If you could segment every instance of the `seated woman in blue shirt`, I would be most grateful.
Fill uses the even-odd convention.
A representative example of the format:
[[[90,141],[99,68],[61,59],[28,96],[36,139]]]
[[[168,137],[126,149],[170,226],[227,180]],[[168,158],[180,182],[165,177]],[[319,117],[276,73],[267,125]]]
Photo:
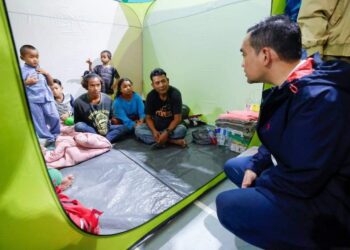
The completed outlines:
[[[131,80],[127,78],[121,78],[118,83],[117,87],[117,91],[116,98],[113,105],[114,109],[114,118],[112,119],[114,124],[123,124],[129,129],[127,130],[130,134],[134,129],[134,128],[140,125],[144,122],[145,115],[144,110],[144,104],[141,97],[133,91],[133,84]]]

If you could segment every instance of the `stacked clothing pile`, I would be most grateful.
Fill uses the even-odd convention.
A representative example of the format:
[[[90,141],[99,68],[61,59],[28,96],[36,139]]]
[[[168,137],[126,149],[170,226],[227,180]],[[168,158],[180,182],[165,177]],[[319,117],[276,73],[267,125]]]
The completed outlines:
[[[259,114],[258,112],[250,111],[230,111],[226,113],[219,115],[218,119],[214,122],[219,129],[219,131],[225,134],[226,140],[226,145],[229,146],[231,150],[239,153],[244,151],[247,147],[254,133]]]

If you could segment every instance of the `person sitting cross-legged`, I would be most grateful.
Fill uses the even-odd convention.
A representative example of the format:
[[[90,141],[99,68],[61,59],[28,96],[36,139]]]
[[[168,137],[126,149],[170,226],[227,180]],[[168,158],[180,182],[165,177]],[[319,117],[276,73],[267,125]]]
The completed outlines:
[[[182,120],[181,111],[182,113],[182,100],[180,91],[174,87],[169,85],[169,80],[164,70],[160,68],[156,68],[151,72],[150,76],[152,83],[153,90],[147,95],[145,109],[146,116],[145,119],[146,124],[142,124],[135,128],[135,136],[146,144],[153,144],[157,147],[164,147],[167,142],[178,145],[182,147],[186,147],[186,142],[184,138],[188,129],[184,125],[180,124]]]
[[[97,133],[105,137],[112,143],[114,142],[124,135],[126,130],[125,126],[121,125],[111,125],[110,119],[112,118],[112,100],[107,94],[101,93],[101,88],[103,84],[103,81],[100,76],[94,73],[89,74],[85,75],[82,81],[82,86],[87,89],[87,93],[83,94],[78,98],[76,100],[74,104],[74,111],[75,131],[82,132]]]
[[[116,100],[115,98],[113,106],[114,108],[114,116],[112,119],[112,124],[123,124],[126,128],[125,132],[129,134],[134,133],[134,129],[144,123],[144,116],[145,118],[144,109],[144,104],[140,95],[133,91],[133,84],[131,80],[127,78],[121,78],[118,82],[117,87]]]

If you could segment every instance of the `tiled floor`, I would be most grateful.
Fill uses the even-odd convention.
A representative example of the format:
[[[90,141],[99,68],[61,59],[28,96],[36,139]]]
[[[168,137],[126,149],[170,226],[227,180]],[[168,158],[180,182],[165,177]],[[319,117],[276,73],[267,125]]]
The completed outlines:
[[[228,180],[225,181],[203,196],[182,213],[178,215],[175,219],[162,228],[151,237],[134,249],[137,250],[154,250],[158,249],[163,250],[236,250],[254,250],[259,249],[247,243],[236,237],[220,225],[216,215],[215,198],[220,192],[237,187]]]

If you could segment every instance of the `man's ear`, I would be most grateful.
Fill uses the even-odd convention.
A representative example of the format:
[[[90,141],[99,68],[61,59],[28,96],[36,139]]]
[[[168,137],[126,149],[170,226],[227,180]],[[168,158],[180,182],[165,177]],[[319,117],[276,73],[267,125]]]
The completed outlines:
[[[263,48],[262,50],[264,57],[264,64],[266,65],[271,64],[272,61],[274,61],[279,58],[278,54],[277,53],[274,49],[267,47]]]
[[[263,60],[264,65],[268,65],[271,61],[272,57],[271,53],[271,49],[267,47],[265,47],[261,49],[262,60]]]

